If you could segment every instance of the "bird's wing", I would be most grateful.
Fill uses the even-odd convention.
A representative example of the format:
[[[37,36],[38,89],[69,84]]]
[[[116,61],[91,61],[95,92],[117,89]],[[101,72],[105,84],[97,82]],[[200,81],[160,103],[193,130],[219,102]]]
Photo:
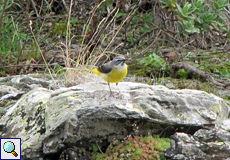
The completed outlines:
[[[111,63],[110,61],[109,63],[107,63],[98,67],[98,70],[102,73],[107,73],[111,72],[112,68]]]

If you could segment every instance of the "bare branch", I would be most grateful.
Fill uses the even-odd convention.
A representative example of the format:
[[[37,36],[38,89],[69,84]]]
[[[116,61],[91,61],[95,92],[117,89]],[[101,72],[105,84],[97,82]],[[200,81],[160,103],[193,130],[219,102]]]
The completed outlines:
[[[221,81],[217,79],[212,76],[207,74],[203,71],[202,71],[195,67],[189,64],[183,62],[180,62],[172,64],[172,68],[175,70],[178,70],[183,68],[184,69],[188,70],[197,74],[204,78],[209,80],[214,84],[218,86],[225,87],[229,86],[230,84],[230,82],[219,82]]]

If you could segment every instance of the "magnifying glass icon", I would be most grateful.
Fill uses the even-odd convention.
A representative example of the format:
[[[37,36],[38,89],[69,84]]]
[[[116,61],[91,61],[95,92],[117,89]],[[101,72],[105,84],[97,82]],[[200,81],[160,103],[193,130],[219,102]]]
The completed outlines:
[[[8,153],[12,153],[16,158],[18,155],[15,151],[15,146],[13,142],[9,141],[8,141],[4,143],[3,147],[4,151]]]

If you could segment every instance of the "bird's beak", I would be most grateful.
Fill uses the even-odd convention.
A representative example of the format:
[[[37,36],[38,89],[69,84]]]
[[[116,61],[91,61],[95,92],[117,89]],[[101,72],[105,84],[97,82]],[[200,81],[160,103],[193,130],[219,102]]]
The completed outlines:
[[[127,60],[128,59],[123,59],[122,64],[123,65]]]
[[[131,60],[126,58],[125,60],[124,58],[124,61],[129,63],[130,61],[131,63]]]

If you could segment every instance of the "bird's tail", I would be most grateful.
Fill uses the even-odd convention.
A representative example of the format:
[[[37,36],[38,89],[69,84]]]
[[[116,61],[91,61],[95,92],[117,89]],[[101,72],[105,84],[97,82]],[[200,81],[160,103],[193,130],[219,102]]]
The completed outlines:
[[[100,75],[100,71],[97,69],[93,69],[85,68],[86,70],[94,73],[98,75]]]

